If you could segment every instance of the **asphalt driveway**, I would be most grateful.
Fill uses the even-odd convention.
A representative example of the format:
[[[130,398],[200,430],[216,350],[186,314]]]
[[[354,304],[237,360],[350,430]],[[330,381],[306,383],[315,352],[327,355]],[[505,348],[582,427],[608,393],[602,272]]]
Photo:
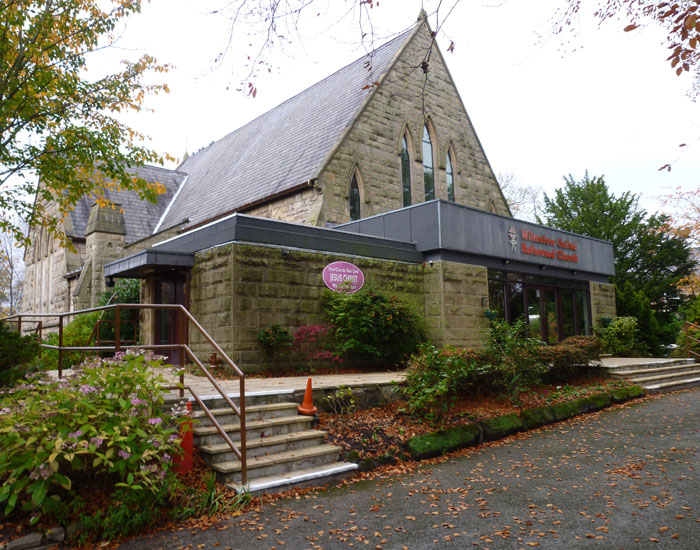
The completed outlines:
[[[422,467],[412,474],[366,481],[265,507],[262,511],[234,518],[205,531],[165,532],[125,543],[122,550],[151,549],[346,549],[529,548],[550,549],[603,548],[607,549],[700,548],[700,388],[620,406],[454,455],[441,463]]]

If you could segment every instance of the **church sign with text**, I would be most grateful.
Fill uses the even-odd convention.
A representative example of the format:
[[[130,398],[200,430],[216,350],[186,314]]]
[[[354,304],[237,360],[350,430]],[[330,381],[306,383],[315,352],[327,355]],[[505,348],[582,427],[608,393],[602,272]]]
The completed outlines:
[[[550,234],[524,229],[516,231],[515,227],[511,226],[508,231],[508,241],[511,246],[511,251],[531,256],[540,257],[562,262],[577,264],[579,260],[577,254],[578,244],[572,240],[555,236]],[[517,241],[520,236],[521,242]]]

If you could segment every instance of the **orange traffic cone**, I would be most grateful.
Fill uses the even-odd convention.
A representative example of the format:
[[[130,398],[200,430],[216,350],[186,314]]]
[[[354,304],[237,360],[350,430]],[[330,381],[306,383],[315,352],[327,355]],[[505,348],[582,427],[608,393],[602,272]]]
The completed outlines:
[[[298,409],[299,414],[314,416],[317,412],[317,408],[313,405],[312,400],[312,385],[311,378],[308,378],[304,399],[303,403]]]

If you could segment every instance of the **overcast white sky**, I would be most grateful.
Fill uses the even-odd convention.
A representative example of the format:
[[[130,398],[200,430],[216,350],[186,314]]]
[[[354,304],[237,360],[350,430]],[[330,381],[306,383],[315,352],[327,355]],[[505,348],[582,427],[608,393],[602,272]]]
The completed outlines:
[[[654,27],[624,34],[625,22],[609,22],[600,30],[591,18],[581,17],[578,36],[551,36],[553,14],[563,0],[485,2],[478,0],[462,0],[447,20],[438,40],[456,84],[495,173],[513,173],[521,185],[541,186],[548,194],[561,185],[563,176],[570,173],[579,179],[587,168],[592,175],[603,175],[616,195],[629,191],[643,195],[642,205],[651,212],[662,209],[658,197],[674,187],[696,188],[700,171],[700,144],[691,147],[678,159],[681,143],[693,144],[700,139],[700,109],[685,95],[691,86],[687,77],[677,77],[670,67],[660,31]],[[243,34],[250,29],[240,24],[229,57],[215,70],[212,62],[227,40],[226,20],[209,12],[224,4],[226,0],[153,0],[143,5],[143,13],[130,20],[117,49],[102,57],[133,55],[143,50],[176,67],[165,76],[172,92],[148,102],[156,111],[129,121],[152,137],[154,148],[181,158],[185,150],[193,153],[364,54],[355,16],[332,25],[352,4],[352,0],[316,0],[299,25],[301,38],[273,56],[274,70],[255,79],[258,90],[255,100],[235,90],[236,84],[248,74],[243,64],[250,40]],[[383,0],[371,11],[378,44],[412,24],[421,9],[421,0]],[[675,161],[671,172],[658,172],[660,165]],[[455,43],[454,53],[445,53],[450,39]],[[443,12],[455,1],[445,0]],[[428,12],[436,4],[424,1]]]

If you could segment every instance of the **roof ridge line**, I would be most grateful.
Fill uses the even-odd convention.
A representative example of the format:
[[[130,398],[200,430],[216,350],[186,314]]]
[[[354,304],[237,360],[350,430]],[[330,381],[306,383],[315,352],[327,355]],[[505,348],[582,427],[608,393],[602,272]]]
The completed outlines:
[[[342,71],[347,69],[355,64],[362,59],[374,54],[380,49],[384,48],[408,34],[415,32],[415,29],[420,26],[420,22],[390,40],[357,58],[348,63],[322,79],[299,91],[299,92],[259,115],[251,120],[240,126],[192,154],[179,165],[178,169],[183,165],[185,161],[198,155],[213,145],[225,139],[257,121],[263,117],[267,116],[304,93],[330,79]]]

